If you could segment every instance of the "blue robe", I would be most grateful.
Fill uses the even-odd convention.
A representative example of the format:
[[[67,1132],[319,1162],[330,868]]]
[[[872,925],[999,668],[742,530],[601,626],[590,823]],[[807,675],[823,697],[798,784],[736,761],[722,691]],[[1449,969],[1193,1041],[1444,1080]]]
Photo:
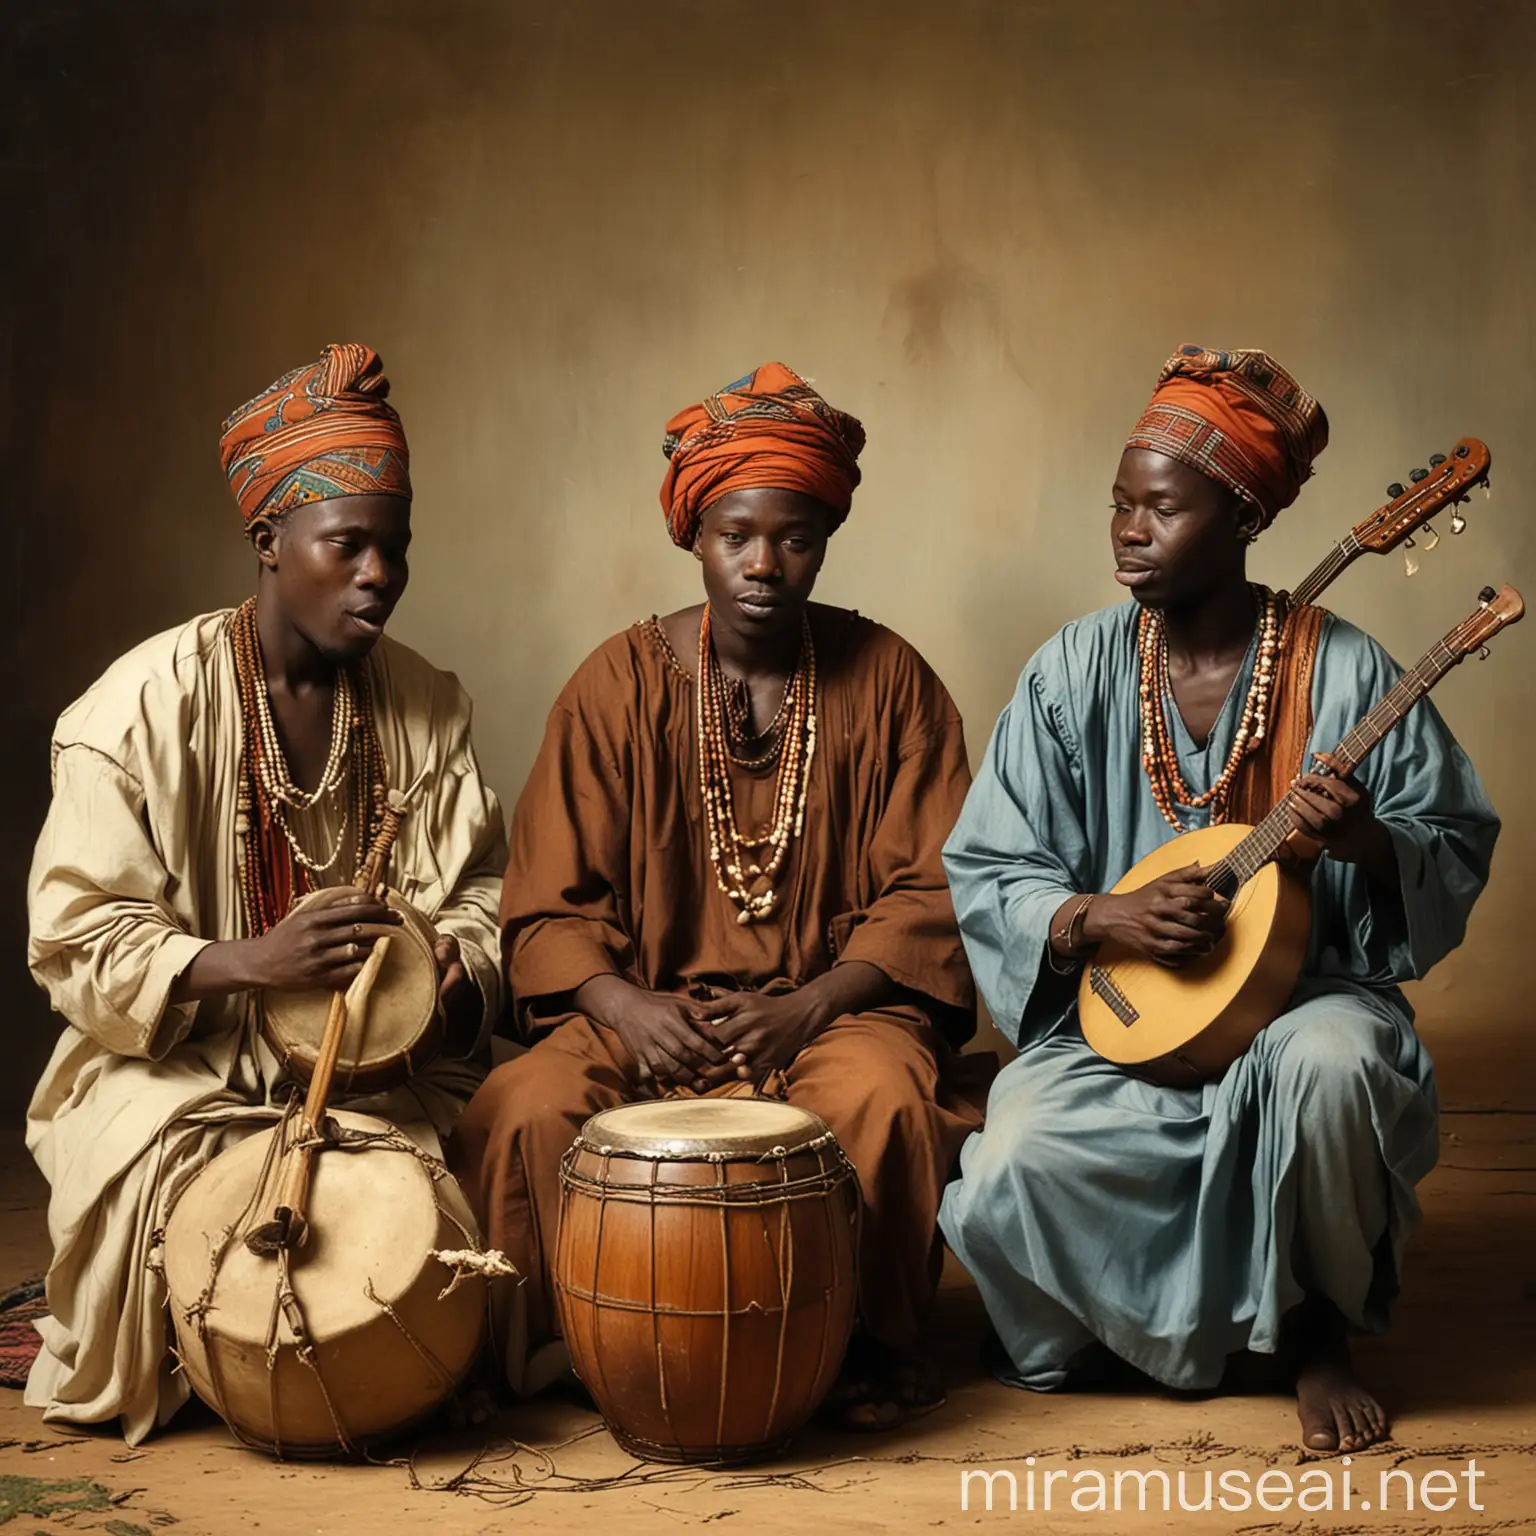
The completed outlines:
[[[1313,926],[1307,963],[1290,1007],[1218,1082],[1187,1089],[1150,1085],[1101,1060],[1082,1039],[1076,1007],[1077,977],[1059,977],[1046,961],[1049,920],[1072,893],[1107,891],[1132,865],[1174,835],[1155,804],[1140,759],[1135,603],[1124,603],[1067,625],[1030,660],[1000,721],[943,856],[970,962],[995,1023],[1021,1050],[994,1082],[984,1131],[969,1138],[939,1218],[948,1243],[977,1281],[1010,1364],[1003,1379],[1047,1390],[1101,1345],[1171,1387],[1213,1388],[1234,1350],[1276,1351],[1282,1317],[1310,1290],[1328,1296],[1356,1328],[1384,1330],[1405,1242],[1419,1216],[1414,1187],[1437,1159],[1437,1105],[1432,1068],[1398,984],[1423,974],[1457,944],[1486,877],[1499,824],[1474,770],[1431,703],[1422,702],[1357,771],[1394,843],[1401,879],[1388,890],[1355,866],[1321,858],[1313,875]],[[1402,674],[1380,645],[1332,616],[1324,623],[1313,681],[1313,751],[1330,750]],[[1196,747],[1171,700],[1166,711],[1185,782],[1198,795],[1214,781],[1230,750],[1255,661],[1252,646],[1208,741]],[[1207,825],[1204,811],[1182,810],[1187,827]]]

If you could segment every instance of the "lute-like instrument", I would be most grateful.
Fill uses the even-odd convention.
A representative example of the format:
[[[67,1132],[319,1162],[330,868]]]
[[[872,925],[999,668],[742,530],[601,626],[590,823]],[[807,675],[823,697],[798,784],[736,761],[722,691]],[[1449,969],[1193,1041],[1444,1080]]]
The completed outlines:
[[[1111,895],[1135,890],[1177,869],[1199,864],[1209,887],[1230,901],[1224,934],[1210,953],[1171,969],[1109,940],[1099,946],[1080,983],[1079,1010],[1083,1034],[1095,1052],[1137,1074],[1172,1086],[1191,1086],[1219,1077],[1283,1009],[1299,978],[1311,933],[1310,865],[1296,867],[1276,861],[1295,829],[1287,795],[1255,827],[1226,823],[1176,836],[1139,862],[1113,888]],[[1512,586],[1484,589],[1474,612],[1430,649],[1343,739],[1332,756],[1348,774],[1454,666],[1524,614],[1523,599]]]
[[[281,1173],[270,1218],[247,1235],[246,1244],[255,1253],[271,1253],[280,1249],[302,1246],[308,1234],[307,1203],[316,1149],[322,1143],[326,1112],[349,1019],[364,1016],[381,968],[389,954],[392,936],[377,938],[361,970],[347,991],[333,993],[293,1146],[284,1151],[280,1160]],[[369,849],[356,887],[375,893],[384,882],[389,857],[405,814],[405,797],[393,791],[382,811],[380,827]]]
[[[1403,545],[1406,575],[1412,576],[1418,569],[1414,535],[1426,529],[1425,550],[1433,550],[1440,537],[1431,525],[1432,518],[1450,506],[1452,534],[1459,534],[1467,523],[1459,508],[1480,483],[1487,492],[1491,458],[1486,444],[1471,437],[1459,440],[1449,455],[1433,454],[1427,466],[1412,470],[1407,487],[1397,481],[1388,487],[1389,501],[1356,525],[1290,594],[1292,605],[1312,603],[1348,566],[1365,554],[1386,554]]]
[[[349,1029],[366,1022],[374,992],[403,941],[401,934],[379,937],[348,991],[331,996],[303,1107],[291,1106],[278,1123],[247,1136],[209,1162],[176,1198],[165,1223],[163,1267],[180,1365],[196,1392],[222,1416],[241,1440],[285,1456],[355,1455],[435,1412],[457,1388],[479,1353],[484,1335],[487,1276],[512,1272],[500,1255],[483,1253],[471,1208],[451,1173],[402,1132],[382,1119],[329,1107]],[[392,792],[358,881],[363,890],[380,891],[406,799]]]

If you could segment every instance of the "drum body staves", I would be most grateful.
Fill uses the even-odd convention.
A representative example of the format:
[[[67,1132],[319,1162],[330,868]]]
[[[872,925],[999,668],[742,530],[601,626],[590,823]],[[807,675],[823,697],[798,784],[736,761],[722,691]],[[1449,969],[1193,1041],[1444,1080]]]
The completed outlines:
[[[768,1099],[701,1099],[633,1104],[593,1116],[562,1163],[561,1217],[553,1279],[573,1365],[624,1449],[647,1459],[720,1464],[754,1459],[781,1451],[824,1399],[841,1365],[856,1311],[860,1194],[856,1174],[822,1120]]]

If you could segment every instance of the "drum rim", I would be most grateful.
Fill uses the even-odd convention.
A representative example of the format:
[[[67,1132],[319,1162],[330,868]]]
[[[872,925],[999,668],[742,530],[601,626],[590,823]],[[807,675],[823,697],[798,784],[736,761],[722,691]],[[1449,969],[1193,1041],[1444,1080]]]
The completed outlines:
[[[338,1093],[349,1096],[368,1095],[391,1088],[409,1079],[440,1052],[445,1032],[440,999],[433,989],[433,1009],[409,1043],[368,1058],[339,1057],[336,1074]],[[262,992],[255,995],[260,1033],[286,1072],[301,1083],[308,1083],[318,1058],[319,1046],[290,1034],[284,1024],[293,997],[312,995]],[[400,935],[435,973],[435,954],[423,930],[431,925],[400,891],[391,886],[386,893],[386,903],[404,914]],[[339,900],[353,888],[342,885],[321,887],[306,893],[294,905],[295,910],[318,901]]]
[[[807,1121],[804,1138],[788,1142],[763,1132],[753,1133],[681,1136],[663,1140],[656,1136],[615,1134],[611,1125],[599,1126],[597,1122],[623,1115],[626,1110],[665,1104],[667,1100],[639,1100],[605,1109],[587,1118],[570,1151],[587,1151],[603,1157],[616,1156],[656,1162],[699,1162],[712,1163],[784,1158],[818,1151],[837,1142],[827,1122],[813,1112],[780,1100],[762,1099],[765,1104],[793,1111]],[[739,1098],[731,1099],[679,1099],[674,1102],[692,1108],[704,1104],[737,1105],[759,1101]]]

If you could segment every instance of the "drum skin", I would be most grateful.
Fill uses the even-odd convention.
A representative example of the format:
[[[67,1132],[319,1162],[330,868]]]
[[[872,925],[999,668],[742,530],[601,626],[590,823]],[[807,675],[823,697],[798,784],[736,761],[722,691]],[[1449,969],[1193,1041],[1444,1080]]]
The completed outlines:
[[[827,1395],[843,1359],[856,1311],[860,1195],[856,1175],[824,1123],[814,1116],[771,1101],[732,1099],[632,1105],[593,1116],[562,1164],[562,1202],[554,1281],[572,1364],[619,1442],[633,1454],[654,1460],[724,1464],[755,1459],[782,1451]],[[646,1134],[626,1136],[638,1117]]]
[[[361,1019],[349,1019],[337,1065],[333,1092],[345,1095],[371,1095],[399,1086],[435,1056],[442,1045],[443,1027],[438,1005],[438,973],[434,952],[435,930],[397,891],[389,890],[386,903],[403,918],[400,931],[393,939]],[[263,993],[261,1006],[262,1034],[291,1076],[307,1085],[312,1073],[334,993],[328,990]],[[295,904],[294,911],[347,899],[357,894],[354,887],[342,886],[312,891]]]
[[[211,1162],[176,1203],[167,1226],[164,1263],[179,1356],[195,1392],[219,1412],[242,1440],[284,1456],[321,1457],[355,1453],[412,1425],[447,1400],[470,1367],[483,1339],[486,1281],[467,1275],[445,1296],[455,1274],[430,1252],[478,1247],[475,1223],[456,1181],[444,1171],[438,1179],[418,1157],[396,1147],[321,1150],[316,1157],[309,1202],[310,1236],[288,1261],[296,1309],[280,1307],[280,1260],[248,1251],[242,1236],[268,1214],[269,1193],[255,1199],[257,1183],[278,1166],[271,1147],[282,1126],[254,1134]],[[353,1113],[333,1112],[332,1119],[349,1131],[390,1134],[386,1122]],[[305,1362],[294,1324],[308,1333],[314,1366]],[[269,1364],[267,1339],[275,1318],[277,1348]]]

